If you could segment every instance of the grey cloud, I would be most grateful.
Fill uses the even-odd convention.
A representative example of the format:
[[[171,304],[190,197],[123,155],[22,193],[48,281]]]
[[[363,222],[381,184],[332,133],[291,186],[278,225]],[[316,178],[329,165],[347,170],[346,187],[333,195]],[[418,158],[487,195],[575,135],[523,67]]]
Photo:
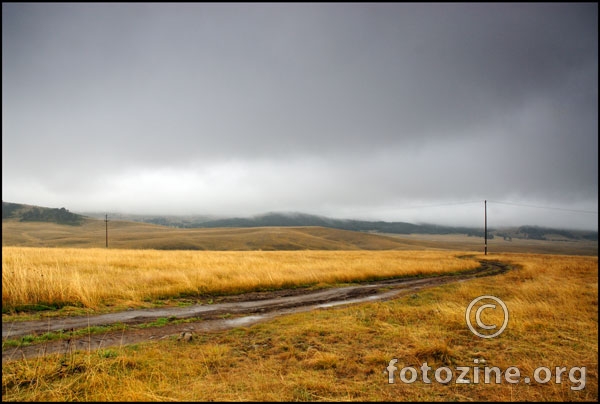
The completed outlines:
[[[3,192],[17,190],[19,181],[41,184],[51,194],[89,195],[98,182],[108,187],[126,174],[166,168],[204,178],[193,167],[221,166],[226,161],[242,161],[255,190],[256,206],[264,205],[273,189],[281,189],[281,206],[368,205],[374,198],[390,205],[405,198],[448,199],[510,195],[569,204],[581,199],[597,203],[598,63],[597,4],[410,4],[406,3],[290,4],[161,4],[29,4],[4,3],[3,12]],[[270,176],[255,162],[271,160],[271,169],[297,177]],[[306,195],[321,195],[322,202],[308,200]],[[296,166],[305,162],[303,178]]]

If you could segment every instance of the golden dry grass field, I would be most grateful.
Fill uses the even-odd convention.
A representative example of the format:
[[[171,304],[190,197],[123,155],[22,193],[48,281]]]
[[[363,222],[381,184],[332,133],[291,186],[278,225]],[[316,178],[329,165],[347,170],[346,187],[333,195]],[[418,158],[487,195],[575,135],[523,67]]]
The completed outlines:
[[[447,401],[595,401],[598,391],[597,330],[597,257],[586,257],[528,254],[489,254],[487,258],[517,264],[522,267],[502,275],[438,287],[389,301],[291,315],[250,327],[200,335],[190,343],[170,339],[129,346],[3,363],[3,401],[73,400],[90,401],[286,400]],[[505,370],[512,366],[518,367],[522,375],[532,376],[538,367],[564,367],[566,371],[561,382],[511,384],[507,382],[485,384],[425,383],[420,379],[412,383],[401,383],[397,371],[395,384],[389,384],[385,369],[394,357],[398,367],[419,367],[426,362],[434,371],[441,367],[475,366],[474,360],[484,359],[488,366]],[[510,311],[510,322],[501,337],[487,340],[474,336],[465,325],[465,309],[471,300],[483,294],[501,297]],[[586,367],[584,382],[579,372],[566,377],[570,369]],[[486,259],[481,253],[476,259]]]
[[[16,318],[12,311],[22,305],[43,304],[84,309],[91,313],[108,308],[138,307],[157,299],[172,299],[191,294],[228,293],[286,287],[329,287],[354,280],[420,274],[424,276],[468,269],[487,259],[508,263],[516,268],[504,274],[435,287],[390,300],[293,314],[251,326],[226,331],[197,334],[191,342],[178,341],[176,336],[156,341],[90,351],[80,351],[3,363],[2,401],[476,401],[597,401],[598,395],[598,255],[583,255],[491,252],[484,256],[480,248],[461,248],[457,240],[438,248],[433,240],[397,239],[362,233],[341,235],[318,228],[289,229],[291,233],[265,236],[268,242],[287,240],[285,246],[299,242],[297,232],[319,245],[354,247],[335,251],[242,251],[162,251],[141,249],[140,238],[126,239],[135,233],[126,231],[113,237],[133,249],[103,248],[103,228],[96,229],[100,241],[93,245],[81,235],[70,235],[67,226],[47,227],[5,236],[3,227],[3,321]],[[494,339],[476,337],[466,326],[465,311],[471,301],[480,295],[495,295],[505,303],[511,315],[505,331]],[[248,243],[263,231],[285,233],[288,229],[213,229],[241,250],[250,250]],[[500,383],[473,383],[474,369],[483,365],[502,371]],[[431,369],[428,384],[421,377],[409,384],[399,377],[402,368],[419,369],[425,362]],[[515,367],[532,382],[509,383],[504,377],[508,368]],[[439,368],[449,368],[455,375],[449,383],[436,382],[434,375]],[[456,383],[460,367],[470,367],[469,383]],[[394,383],[390,385],[386,368],[392,359],[397,359]],[[551,369],[550,381],[540,382],[539,367]],[[14,247],[21,236],[23,244],[41,243],[36,247]],[[397,246],[360,251],[386,242]],[[496,321],[495,314],[483,317],[487,325]],[[556,379],[556,366],[563,370],[560,382]],[[196,243],[203,237],[196,235],[185,242]],[[72,244],[89,248],[56,248]],[[123,224],[134,228],[145,224]],[[183,241],[171,235],[175,244]]]
[[[41,305],[58,307],[69,306],[97,309],[112,306],[138,307],[148,301],[186,296],[216,295],[307,286],[321,286],[360,281],[405,276],[428,276],[473,269],[480,265],[476,260],[457,258],[461,254],[432,251],[194,251],[179,251],[61,248],[2,247],[2,297],[3,315],[20,306]]]

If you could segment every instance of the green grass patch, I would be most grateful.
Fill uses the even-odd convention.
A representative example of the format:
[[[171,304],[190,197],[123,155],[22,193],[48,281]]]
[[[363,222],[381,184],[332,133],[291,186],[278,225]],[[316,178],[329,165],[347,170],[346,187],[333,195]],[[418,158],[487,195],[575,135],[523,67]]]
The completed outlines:
[[[71,331],[66,331],[62,330],[47,332],[40,335],[27,335],[17,338],[8,338],[4,340],[2,344],[3,348],[18,347],[22,347],[51,341],[62,340],[66,340],[70,338],[103,333],[118,330],[126,329],[129,326],[119,323],[118,323],[107,326],[93,326]]]

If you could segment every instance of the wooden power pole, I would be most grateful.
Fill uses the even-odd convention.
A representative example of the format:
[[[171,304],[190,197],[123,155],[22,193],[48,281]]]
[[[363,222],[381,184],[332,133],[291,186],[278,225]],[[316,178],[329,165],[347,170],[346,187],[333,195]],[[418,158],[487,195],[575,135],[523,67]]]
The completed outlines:
[[[485,221],[484,228],[484,255],[487,255],[487,200],[484,200],[484,223]]]
[[[106,233],[106,248],[108,248],[108,222],[107,213],[105,217]]]

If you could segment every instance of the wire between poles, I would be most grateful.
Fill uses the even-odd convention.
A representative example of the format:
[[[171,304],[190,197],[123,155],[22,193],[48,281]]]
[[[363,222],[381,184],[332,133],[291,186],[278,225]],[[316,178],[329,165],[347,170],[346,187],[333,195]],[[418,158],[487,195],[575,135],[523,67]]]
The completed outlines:
[[[511,205],[527,207],[533,208],[544,209],[556,210],[574,212],[579,213],[598,214],[598,212],[596,211],[592,211],[580,210],[563,208],[553,207],[548,207],[532,205],[515,203],[509,202],[505,202],[489,200],[487,201],[500,204]]]

